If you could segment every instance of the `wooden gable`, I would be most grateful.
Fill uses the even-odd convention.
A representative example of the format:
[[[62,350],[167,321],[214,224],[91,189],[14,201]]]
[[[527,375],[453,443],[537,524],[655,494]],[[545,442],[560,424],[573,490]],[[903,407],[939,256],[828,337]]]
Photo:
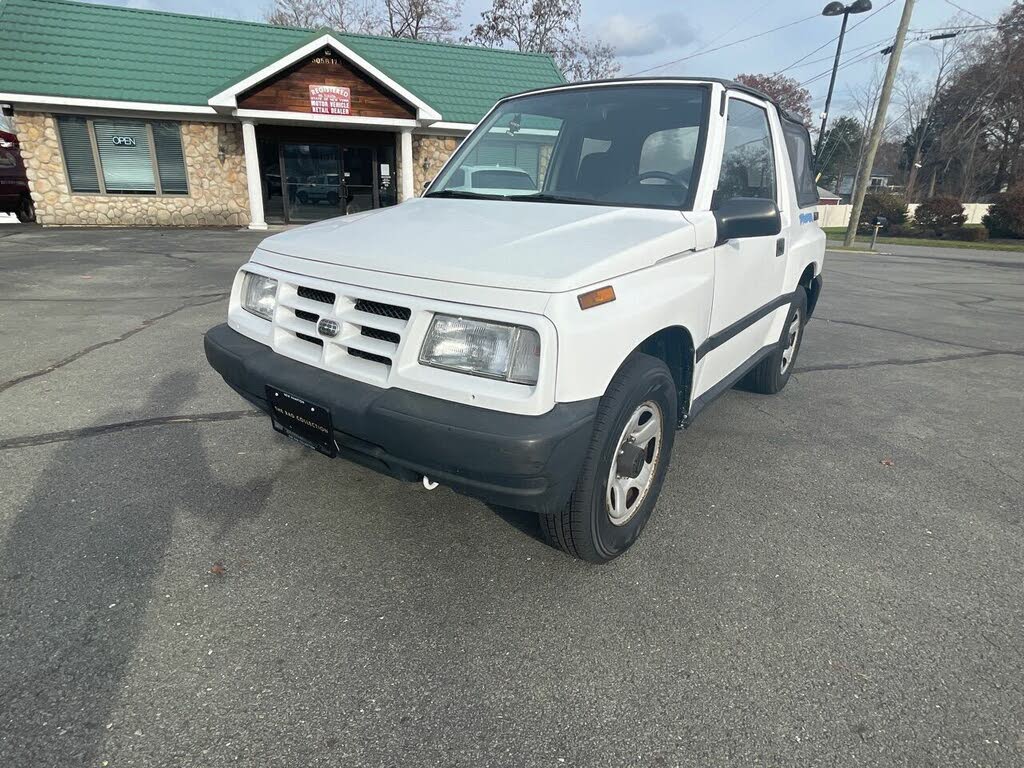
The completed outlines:
[[[239,109],[283,111],[311,114],[330,114],[363,117],[414,119],[416,115],[415,108],[396,96],[341,57],[339,53],[329,47],[302,61],[298,62],[238,96],[237,103]],[[349,98],[347,106],[344,99],[347,94]],[[329,86],[318,90],[316,86]]]

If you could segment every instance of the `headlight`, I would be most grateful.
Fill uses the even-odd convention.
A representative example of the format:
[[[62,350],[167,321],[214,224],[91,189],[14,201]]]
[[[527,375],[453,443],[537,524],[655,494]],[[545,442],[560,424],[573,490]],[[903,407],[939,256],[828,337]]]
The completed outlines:
[[[243,308],[251,313],[267,320],[272,319],[276,304],[277,280],[253,273],[244,272],[241,294],[241,304]]]
[[[540,355],[540,340],[536,331],[529,328],[446,315],[435,315],[422,346],[419,359],[422,364],[523,384],[536,384],[538,376]]]

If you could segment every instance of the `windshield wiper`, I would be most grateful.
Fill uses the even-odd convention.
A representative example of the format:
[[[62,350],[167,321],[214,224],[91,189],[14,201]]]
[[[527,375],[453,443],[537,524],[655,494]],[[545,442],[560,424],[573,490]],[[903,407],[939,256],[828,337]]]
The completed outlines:
[[[502,195],[475,193],[470,191],[451,189],[443,189],[435,192],[428,192],[424,197],[452,198],[465,199],[507,199],[507,196]]]
[[[524,201],[575,204],[601,206],[606,206],[613,205],[612,203],[604,202],[588,199],[557,195],[546,193],[538,193],[533,195],[517,196],[509,198],[518,201]]]

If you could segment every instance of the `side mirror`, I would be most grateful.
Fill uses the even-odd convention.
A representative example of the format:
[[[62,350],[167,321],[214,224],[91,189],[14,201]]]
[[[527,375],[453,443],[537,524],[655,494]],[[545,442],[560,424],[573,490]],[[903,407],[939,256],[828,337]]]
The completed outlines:
[[[732,239],[778,235],[781,231],[781,217],[778,207],[774,201],[760,198],[732,198],[721,202],[713,212],[717,223],[717,246]]]

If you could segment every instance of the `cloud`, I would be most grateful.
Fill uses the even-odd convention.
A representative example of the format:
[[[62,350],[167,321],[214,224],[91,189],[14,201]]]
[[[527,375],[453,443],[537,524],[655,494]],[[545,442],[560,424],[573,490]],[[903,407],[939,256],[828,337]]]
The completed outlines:
[[[648,55],[669,48],[676,48],[684,46],[695,41],[696,33],[684,15],[671,13],[658,15],[646,21],[642,21],[619,14],[609,16],[597,25],[595,33],[598,38],[614,47],[618,56],[623,58]]]

